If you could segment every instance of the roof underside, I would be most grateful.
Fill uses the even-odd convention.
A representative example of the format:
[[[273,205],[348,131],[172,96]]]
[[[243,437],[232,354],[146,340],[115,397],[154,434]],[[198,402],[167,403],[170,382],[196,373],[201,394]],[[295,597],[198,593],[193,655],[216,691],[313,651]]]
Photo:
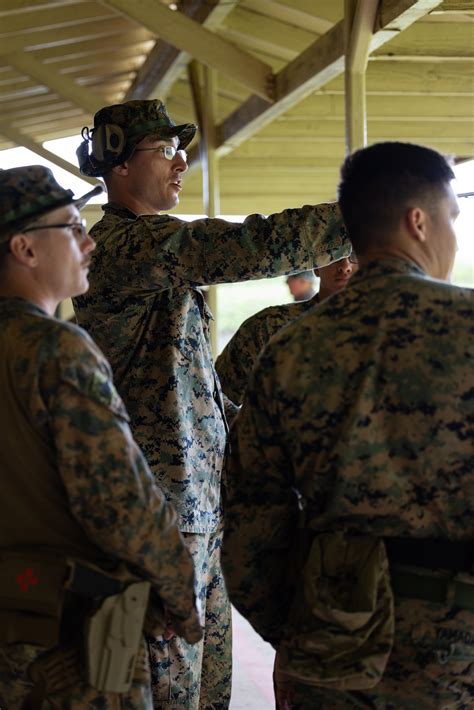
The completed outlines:
[[[130,98],[162,98],[176,123],[197,120],[188,62],[196,58],[194,90],[203,83],[201,64],[216,69],[216,134],[222,214],[241,214],[257,211],[266,213],[289,206],[335,198],[339,167],[345,154],[344,63],[344,0],[181,0],[173,12],[169,0],[110,0],[99,2],[86,0],[2,0],[0,7],[0,150],[20,144],[33,148],[49,139],[78,134],[84,125],[91,125],[93,112],[104,105]],[[369,141],[400,140],[423,143],[461,160],[474,156],[473,110],[474,2],[449,0],[384,0],[380,4],[367,72],[367,124]],[[200,169],[191,170],[181,200],[180,213],[203,212]]]

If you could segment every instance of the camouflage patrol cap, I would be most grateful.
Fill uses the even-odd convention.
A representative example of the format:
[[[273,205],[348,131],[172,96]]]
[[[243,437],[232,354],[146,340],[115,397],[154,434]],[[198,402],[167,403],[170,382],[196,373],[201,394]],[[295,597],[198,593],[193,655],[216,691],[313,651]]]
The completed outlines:
[[[195,135],[196,127],[193,123],[175,125],[168,115],[164,104],[159,100],[134,100],[101,108],[94,116],[94,127],[91,129],[84,127],[81,134],[83,141],[76,152],[81,173],[90,176],[103,176],[113,167],[119,165],[132,156],[135,146],[148,135],[154,135],[166,139],[176,136],[179,140],[179,149],[185,149]],[[89,144],[91,144],[91,151],[89,154]]]
[[[56,181],[51,170],[41,165],[32,165],[4,170],[0,170],[0,243],[6,242],[30,222],[43,214],[69,204],[73,204],[80,209],[90,198],[102,192],[103,188],[99,185],[80,198],[75,199],[72,191],[62,188]]]

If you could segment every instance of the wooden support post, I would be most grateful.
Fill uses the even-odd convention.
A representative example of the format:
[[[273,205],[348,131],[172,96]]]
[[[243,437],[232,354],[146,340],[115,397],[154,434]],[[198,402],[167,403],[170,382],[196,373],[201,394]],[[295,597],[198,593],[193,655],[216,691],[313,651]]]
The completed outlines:
[[[217,75],[214,69],[204,67],[204,101],[202,106],[204,145],[206,156],[203,162],[203,195],[205,212],[210,217],[216,217],[220,212],[220,194],[218,160],[215,151],[217,141],[215,128],[217,95]],[[211,347],[215,358],[218,350],[217,335],[218,311],[218,297],[217,286],[211,285],[208,292],[209,306],[215,319],[211,322],[210,333]]]
[[[378,0],[345,0],[345,96],[346,118],[346,150],[348,154],[359,148],[364,147],[367,143],[366,86],[365,82],[367,65],[371,42],[373,37],[378,5]]]
[[[188,67],[188,73],[195,109],[195,113],[201,130],[200,155],[203,180],[202,183],[204,212],[210,217],[214,217],[220,213],[220,198],[218,160],[215,149],[217,142],[215,125],[217,104],[217,80],[216,71],[207,67],[200,67],[194,60]],[[207,292],[207,302],[215,318],[210,325],[210,338],[213,355],[217,356],[217,310],[218,306],[217,293],[217,286],[210,285]],[[201,86],[201,68],[203,70],[204,86]]]

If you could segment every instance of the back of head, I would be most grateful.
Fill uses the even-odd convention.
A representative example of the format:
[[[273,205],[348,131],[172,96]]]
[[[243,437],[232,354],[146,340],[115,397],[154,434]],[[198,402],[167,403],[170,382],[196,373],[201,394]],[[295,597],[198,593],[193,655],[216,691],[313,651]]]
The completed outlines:
[[[347,157],[341,169],[341,179],[338,190],[338,199],[349,237],[356,252],[363,255],[369,247],[379,244],[384,235],[392,235],[397,229],[406,210],[416,206],[421,206],[431,213],[436,209],[436,203],[443,194],[449,181],[454,178],[454,174],[446,158],[434,150],[419,145],[397,142],[377,143],[358,151]]]
[[[176,136],[179,140],[178,149],[185,149],[195,135],[196,126],[192,123],[176,125],[168,115],[164,103],[154,98],[153,100],[134,100],[104,107],[94,115],[94,128],[84,127],[82,131],[83,142],[76,151],[81,172],[89,176],[106,176],[112,168],[123,163],[131,157],[137,144],[147,136],[153,135],[165,140]]]

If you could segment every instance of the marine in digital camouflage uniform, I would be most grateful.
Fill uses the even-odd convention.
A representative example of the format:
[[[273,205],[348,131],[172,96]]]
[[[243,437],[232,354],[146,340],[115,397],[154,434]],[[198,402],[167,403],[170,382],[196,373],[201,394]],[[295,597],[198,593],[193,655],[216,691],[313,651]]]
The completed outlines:
[[[311,569],[299,561],[301,532],[318,541],[317,533],[343,531],[385,540],[395,598],[395,641],[382,681],[370,689],[332,690],[318,686],[318,678],[295,678],[304,671],[309,652],[298,651],[298,644],[313,648],[315,659],[331,653],[331,637],[323,643],[318,635],[297,638],[276,675],[281,708],[293,710],[324,708],[370,708],[398,710],[466,709],[474,706],[474,576],[474,505],[472,432],[474,418],[473,333],[473,292],[447,283],[457,244],[453,226],[459,209],[450,182],[454,175],[444,157],[420,145],[377,144],[346,159],[338,199],[361,268],[346,287],[278,333],[262,354],[248,385],[245,401],[232,430],[226,477],[225,529],[222,561],[230,599],[261,635],[281,653],[294,632],[288,619],[296,593],[302,599],[298,614],[312,624],[307,599]],[[367,659],[362,656],[354,662],[353,673],[363,670]],[[325,589],[324,577],[317,588]]]
[[[357,258],[354,253],[349,257],[345,257],[317,271],[320,278],[320,290],[311,299],[299,302],[268,307],[251,316],[243,322],[216,360],[215,367],[220,380],[222,391],[234,404],[241,405],[249,376],[257,360],[260,353],[273,335],[286,325],[292,322],[309,309],[315,306],[325,298],[343,288],[357,268]]]
[[[97,244],[91,268],[91,290],[74,303],[79,323],[89,330],[111,361],[117,386],[131,416],[132,428],[158,482],[178,511],[180,527],[196,556],[199,594],[206,611],[204,647],[196,659],[196,652],[173,638],[169,643],[150,640],[150,647],[156,707],[226,709],[230,697],[231,661],[230,608],[220,570],[220,476],[226,438],[225,406],[211,356],[208,334],[210,314],[198,286],[270,276],[325,264],[350,252],[337,205],[329,204],[292,209],[266,218],[254,214],[238,225],[215,219],[202,219],[189,223],[159,212],[176,206],[187,166],[184,151],[196,129],[192,124],[174,126],[161,101],[133,101],[101,109],[94,117],[94,130],[83,130],[84,142],[77,152],[82,173],[105,176],[109,198],[102,220],[91,229]]]
[[[98,189],[78,200],[56,183],[50,170],[39,165],[0,171],[0,444],[1,456],[0,479],[4,505],[0,519],[0,701],[1,710],[19,710],[33,686],[28,674],[30,664],[53,649],[27,642],[17,624],[21,622],[6,596],[8,553],[33,556],[31,565],[15,578],[25,595],[49,583],[37,569],[38,560],[72,558],[92,563],[116,579],[144,579],[152,583],[152,593],[166,609],[170,625],[191,642],[203,636],[194,601],[193,563],[176,525],[176,514],[156,485],[142,453],[132,437],[124,404],[114,388],[110,365],[85,331],[53,317],[59,301],[87,290],[89,256],[95,245],[79,218],[79,209]],[[153,709],[149,661],[143,638],[130,692],[101,692],[86,684],[83,667],[77,664],[72,684],[64,667],[56,691],[46,692],[41,708],[90,708],[148,710]],[[93,593],[87,582],[86,597],[67,591],[60,633],[60,647],[76,642],[78,649],[84,628],[87,594]]]

